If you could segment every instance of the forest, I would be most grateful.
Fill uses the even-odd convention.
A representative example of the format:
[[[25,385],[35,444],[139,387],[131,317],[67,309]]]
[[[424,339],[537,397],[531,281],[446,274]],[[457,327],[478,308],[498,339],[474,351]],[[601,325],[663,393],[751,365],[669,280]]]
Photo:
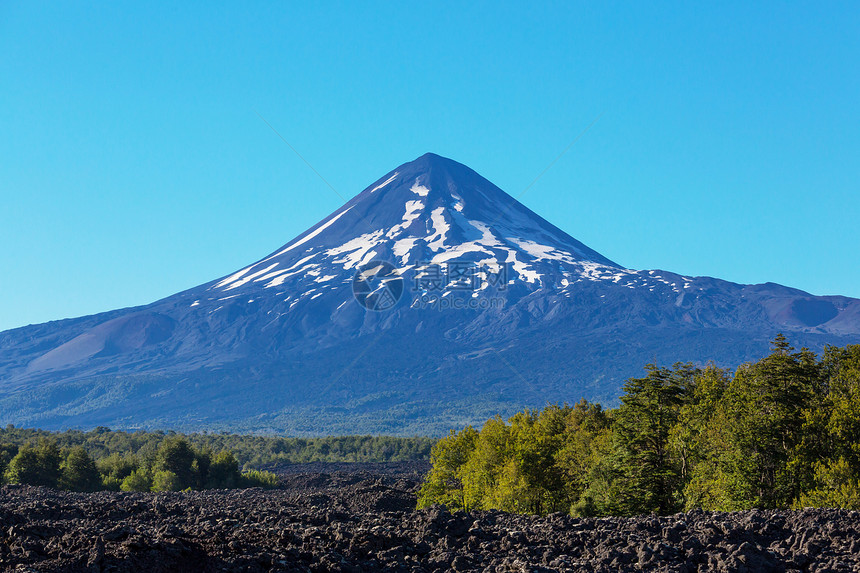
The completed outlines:
[[[172,432],[126,432],[100,427],[88,432],[73,430],[62,432],[17,428],[10,425],[0,431],[0,478],[2,482],[37,485],[77,491],[113,490],[132,491],[171,491],[191,489],[254,487],[273,487],[277,485],[277,475],[260,469],[268,464],[320,461],[334,462],[351,461],[397,461],[427,459],[435,439],[356,436],[313,438],[291,438],[199,433],[183,435]]]
[[[498,417],[489,420],[478,430],[470,425],[441,439],[431,450],[432,468],[419,492],[418,507],[441,503],[452,509],[492,509],[531,514],[566,512],[579,516],[667,514],[694,509],[729,511],[756,508],[842,507],[860,510],[860,345],[827,347],[820,358],[805,348],[796,352],[781,334],[773,340],[771,353],[755,363],[746,363],[733,372],[711,365],[701,368],[682,362],[670,368],[648,365],[644,377],[627,380],[618,407],[610,410],[584,400],[572,406],[551,404],[540,410],[525,410],[505,421]]]
[[[539,410],[523,410],[506,421],[498,417],[486,421],[480,429],[468,426],[441,439],[361,436],[293,438],[227,434],[96,430],[53,432],[8,426],[0,431],[0,476],[4,483],[22,483],[82,491],[108,490],[145,491],[276,486],[277,476],[261,469],[269,464],[319,461],[338,462],[431,460],[432,467],[419,492],[418,507],[441,503],[452,509],[492,509],[541,515],[561,511],[580,516],[662,514],[694,509],[729,511],[751,508],[832,507],[860,509],[860,345],[826,348],[820,357],[806,349],[795,351],[781,334],[773,340],[770,355],[731,371],[711,364],[700,368],[685,362],[669,367],[646,365],[644,377],[627,380],[617,408],[605,409],[598,403],[550,404]]]

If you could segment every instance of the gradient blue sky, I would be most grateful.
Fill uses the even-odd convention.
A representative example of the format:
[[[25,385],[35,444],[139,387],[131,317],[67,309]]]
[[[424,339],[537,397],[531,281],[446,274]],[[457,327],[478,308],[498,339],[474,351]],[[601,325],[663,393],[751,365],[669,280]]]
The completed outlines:
[[[519,194],[596,116],[601,118],[520,200],[597,251],[631,269],[657,268],[748,283],[774,281],[819,294],[860,295],[860,8],[858,3],[623,3],[330,3],[284,3],[28,2],[0,3],[0,329],[146,303],[231,272],[279,247],[338,207],[342,201],[255,115],[256,109],[347,199],[389,170],[430,150],[465,163],[512,194]]]

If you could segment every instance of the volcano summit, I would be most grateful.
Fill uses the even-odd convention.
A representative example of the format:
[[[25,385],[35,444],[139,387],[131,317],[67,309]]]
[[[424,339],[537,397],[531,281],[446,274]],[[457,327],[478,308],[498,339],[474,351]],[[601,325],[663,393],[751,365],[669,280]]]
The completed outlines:
[[[860,300],[837,296],[819,297],[777,284],[742,285],[707,277],[690,277],[660,270],[632,271],[599,254],[534,213],[468,167],[431,153],[390,171],[328,217],[271,254],[231,274],[145,306],[0,332],[0,414],[10,423],[47,428],[106,426],[283,432],[295,435],[358,433],[431,434],[550,401],[577,401],[581,396],[611,404],[626,378],[638,374],[647,362],[708,361],[731,367],[764,355],[773,336],[783,331],[794,345],[814,349],[860,342]]]

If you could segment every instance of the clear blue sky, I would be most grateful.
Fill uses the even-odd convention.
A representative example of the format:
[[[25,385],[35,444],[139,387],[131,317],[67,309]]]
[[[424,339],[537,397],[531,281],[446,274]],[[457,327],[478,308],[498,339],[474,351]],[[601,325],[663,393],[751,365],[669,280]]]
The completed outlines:
[[[860,295],[860,3],[760,3],[548,3],[279,3],[39,2],[0,2],[0,329],[147,303],[228,273],[276,249],[338,207],[341,200],[255,115],[255,110],[273,124],[341,194],[348,198],[397,165],[431,150],[467,164],[514,195],[522,191],[597,115],[600,121],[521,198],[525,204],[588,245],[630,269],[657,268],[748,283],[773,281],[821,294]]]

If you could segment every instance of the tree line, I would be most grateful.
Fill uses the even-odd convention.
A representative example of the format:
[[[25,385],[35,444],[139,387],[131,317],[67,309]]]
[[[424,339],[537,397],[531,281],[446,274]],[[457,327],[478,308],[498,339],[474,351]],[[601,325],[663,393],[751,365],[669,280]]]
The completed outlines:
[[[115,452],[95,460],[81,444],[62,449],[55,440],[43,437],[35,443],[27,442],[20,446],[6,443],[0,446],[0,474],[5,483],[37,485],[76,491],[120,490],[125,491],[169,491],[255,487],[275,487],[278,482],[277,476],[270,472],[254,470],[242,472],[232,452],[225,450],[213,455],[209,450],[195,448],[182,436],[168,436],[149,449],[142,448],[133,454]]]
[[[90,431],[72,430],[60,432],[20,428],[10,425],[0,429],[0,446],[19,447],[25,444],[33,444],[42,439],[53,441],[61,448],[69,449],[80,445],[96,460],[114,454],[123,456],[140,454],[151,455],[163,440],[172,437],[181,437],[195,448],[216,452],[224,450],[231,451],[243,469],[257,469],[270,464],[281,463],[327,462],[374,462],[428,460],[436,439],[427,437],[408,438],[385,436],[336,436],[312,438],[295,438],[224,433],[195,433],[183,434],[171,431],[114,431],[104,427],[98,427]]]
[[[456,509],[492,509],[535,514],[563,511],[579,516],[661,514],[693,509],[729,511],[752,508],[833,507],[860,509],[860,345],[827,347],[820,358],[805,348],[796,352],[781,334],[773,340],[771,353],[757,362],[744,364],[734,372],[711,365],[701,368],[682,362],[670,368],[647,364],[645,377],[627,380],[617,409],[606,409],[583,400],[573,406],[557,405],[518,413],[505,422],[499,417],[487,421],[480,430],[469,426],[440,440],[431,451],[432,468],[419,491],[418,507],[440,503]]]
[[[0,430],[0,483],[16,483],[45,486],[77,491],[116,490],[129,491],[168,491],[196,489],[255,487],[274,487],[277,483],[277,475],[259,468],[278,463],[377,461],[400,461],[428,459],[434,438],[401,438],[381,436],[353,436],[310,438],[285,438],[222,433],[218,434],[202,433],[182,434],[170,431],[114,431],[102,426],[90,431],[72,430],[60,432],[20,428],[9,425]]]

